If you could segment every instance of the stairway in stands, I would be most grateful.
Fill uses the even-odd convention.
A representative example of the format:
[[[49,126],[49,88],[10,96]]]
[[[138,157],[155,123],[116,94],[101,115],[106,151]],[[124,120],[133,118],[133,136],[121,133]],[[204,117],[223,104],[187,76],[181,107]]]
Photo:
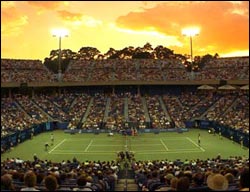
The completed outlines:
[[[125,97],[124,102],[124,113],[125,121],[128,122],[129,121],[128,108],[128,97]]]
[[[159,102],[169,122],[170,121],[171,121],[170,115],[169,114],[167,110],[163,100],[162,97],[163,96],[159,96],[158,100],[159,98]]]
[[[145,118],[146,122],[150,122],[150,118],[148,110],[147,103],[145,97],[141,97],[141,100],[144,112],[145,116],[146,120]]]
[[[109,96],[107,99],[104,115],[103,122],[107,122],[109,111],[110,107],[111,99]]]
[[[135,175],[133,170],[127,170],[126,172],[126,168],[125,170],[120,170],[118,174],[118,178],[119,178],[117,182],[115,187],[115,191],[138,191],[138,187],[135,181]]]
[[[90,101],[85,112],[82,116],[81,123],[84,123],[86,120],[88,116],[92,105],[93,105],[94,100],[93,96],[90,100]]]

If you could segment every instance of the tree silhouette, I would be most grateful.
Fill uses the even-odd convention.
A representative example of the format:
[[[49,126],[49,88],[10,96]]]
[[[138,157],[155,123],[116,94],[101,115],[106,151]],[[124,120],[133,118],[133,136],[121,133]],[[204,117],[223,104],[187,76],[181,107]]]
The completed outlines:
[[[157,59],[163,59],[170,58],[174,55],[174,51],[162,46],[163,45],[161,45],[157,46],[154,50],[154,54],[155,54]]]
[[[84,59],[89,60],[98,58],[98,57],[100,53],[100,52],[97,48],[91,47],[82,47],[78,52],[81,58]]]
[[[105,54],[101,54],[97,48],[93,47],[82,47],[78,52],[74,52],[70,49],[66,49],[62,50],[61,55],[61,63],[62,73],[64,73],[68,66],[71,60],[77,60],[81,59],[88,60],[99,59],[97,60],[108,59],[165,59],[174,58],[180,60],[185,65],[187,70],[191,70],[191,63],[187,61],[187,56],[180,54],[174,54],[174,51],[166,47],[159,45],[154,48],[152,46],[148,41],[143,47],[137,47],[129,46],[119,50],[113,49],[115,48],[110,48]],[[50,50],[50,56],[44,59],[44,65],[49,69],[55,73],[58,73],[58,60],[59,50]],[[206,63],[212,59],[215,59],[219,57],[218,53],[214,53],[216,54],[213,56],[209,54],[202,56],[195,56],[193,64],[196,70],[200,70],[199,69],[204,67]]]

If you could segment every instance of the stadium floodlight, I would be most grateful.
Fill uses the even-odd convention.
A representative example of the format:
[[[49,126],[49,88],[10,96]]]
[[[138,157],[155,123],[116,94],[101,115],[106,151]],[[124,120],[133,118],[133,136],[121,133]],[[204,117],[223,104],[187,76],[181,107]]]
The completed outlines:
[[[186,28],[182,30],[182,35],[190,37],[190,45],[191,53],[190,57],[191,63],[191,78],[194,79],[193,64],[193,54],[192,41],[192,37],[193,37],[199,34],[200,30],[199,28]]]
[[[68,37],[69,32],[68,31],[67,29],[52,29],[51,34],[52,32],[53,37],[59,37],[59,49],[58,64],[58,81],[61,82],[61,76],[62,72],[61,67],[61,41],[62,37]]]

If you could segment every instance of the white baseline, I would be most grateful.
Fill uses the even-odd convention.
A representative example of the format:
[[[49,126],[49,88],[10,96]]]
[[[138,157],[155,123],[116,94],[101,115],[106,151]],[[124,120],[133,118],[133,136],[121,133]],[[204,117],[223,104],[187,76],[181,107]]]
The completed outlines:
[[[193,140],[188,137],[185,137],[196,146],[202,150],[204,153],[205,150],[201,147],[196,144]]]
[[[51,153],[53,151],[60,145],[67,140],[65,139],[58,144],[51,150],[47,153]]]
[[[93,142],[93,138],[85,149],[84,152],[87,152],[88,149],[91,145]]]
[[[169,150],[168,148],[162,140],[161,138],[160,140],[161,142],[164,147],[165,147],[166,151],[170,151]]]

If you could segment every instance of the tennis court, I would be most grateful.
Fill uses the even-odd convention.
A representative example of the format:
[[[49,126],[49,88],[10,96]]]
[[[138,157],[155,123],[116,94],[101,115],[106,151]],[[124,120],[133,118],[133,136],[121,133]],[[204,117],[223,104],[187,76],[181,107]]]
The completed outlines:
[[[192,130],[182,133],[171,132],[158,134],[148,133],[140,134],[137,136],[124,136],[116,133],[113,137],[106,134],[101,134],[97,135],[89,133],[74,134],[76,135],[67,134],[62,131],[54,131],[54,136],[55,140],[52,146],[50,142],[50,132],[40,134],[36,136],[31,140],[29,140],[17,146],[12,150],[2,155],[2,159],[6,159],[8,157],[18,157],[24,160],[32,159],[35,152],[40,159],[48,159],[54,161],[70,160],[74,157],[81,161],[88,160],[115,160],[118,152],[128,150],[134,152],[136,160],[164,160],[166,159],[171,160],[182,159],[180,160],[191,159],[196,159],[198,158],[203,159],[216,157],[220,153],[222,157],[227,158],[230,156],[249,156],[248,150],[235,143],[225,138],[220,139],[218,135],[215,136],[203,130]],[[198,146],[197,141],[199,132],[201,135],[201,146]],[[44,143],[50,143],[48,150],[45,150]]]

